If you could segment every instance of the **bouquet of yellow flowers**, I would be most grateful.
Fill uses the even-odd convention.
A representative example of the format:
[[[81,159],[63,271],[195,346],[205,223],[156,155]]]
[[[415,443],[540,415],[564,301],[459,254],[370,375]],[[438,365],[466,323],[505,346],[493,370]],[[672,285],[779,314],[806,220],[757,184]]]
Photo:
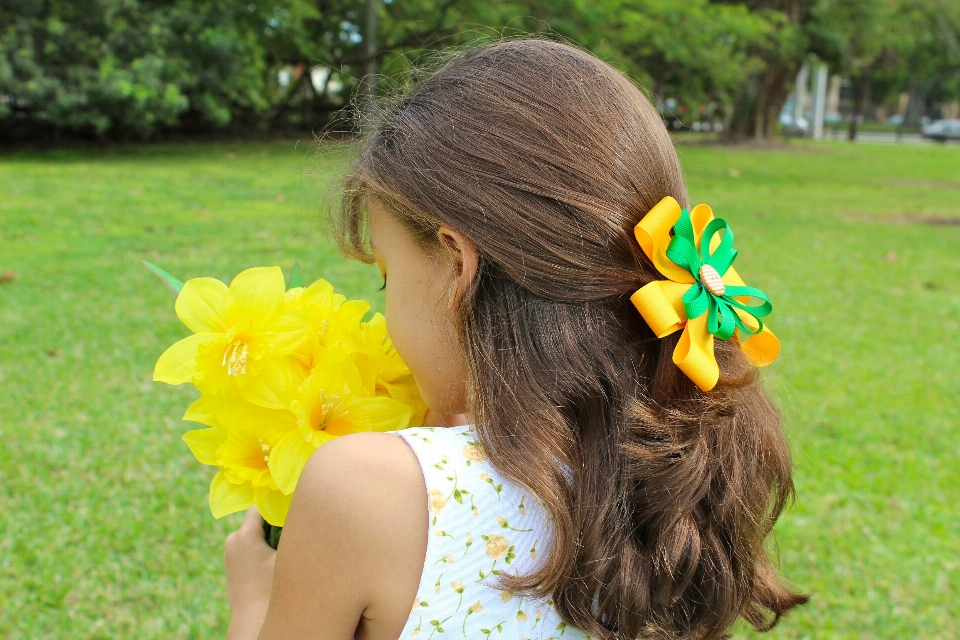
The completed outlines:
[[[207,427],[187,432],[183,438],[199,462],[219,468],[210,485],[209,505],[215,519],[255,505],[264,519],[269,541],[275,547],[301,472],[310,455],[321,445],[337,436],[364,431],[392,431],[422,424],[426,409],[410,372],[391,345],[383,316],[379,312],[364,322],[370,304],[357,300],[348,300],[323,279],[305,287],[297,265],[287,289],[280,267],[263,267],[244,270],[227,286],[214,278],[196,278],[183,283],[153,264],[143,263],[177,293],[176,314],[194,334],[172,345],[159,357],[153,379],[173,385],[192,383],[201,395],[185,412],[184,419]]]

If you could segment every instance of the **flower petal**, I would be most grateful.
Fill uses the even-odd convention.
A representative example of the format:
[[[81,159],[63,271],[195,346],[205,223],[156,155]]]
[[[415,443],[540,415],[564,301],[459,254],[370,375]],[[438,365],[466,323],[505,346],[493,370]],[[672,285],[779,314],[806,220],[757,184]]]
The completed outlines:
[[[206,465],[217,466],[217,453],[220,445],[226,436],[223,428],[213,427],[208,428],[193,430],[186,433],[182,437],[193,453],[199,462]]]
[[[309,318],[301,312],[289,310],[279,317],[269,328],[272,333],[270,340],[273,356],[280,356],[288,355],[297,349],[307,340],[311,337],[311,328]]]
[[[411,408],[403,403],[388,397],[382,396],[374,398],[362,399],[351,405],[347,414],[342,418],[335,419],[325,428],[325,433],[337,436],[366,431],[390,431],[403,429],[409,426],[412,412]]]
[[[369,348],[363,351],[358,351],[351,354],[351,358],[356,366],[357,370],[360,374],[361,382],[361,387],[353,391],[359,395],[370,396],[376,395],[377,386],[377,382],[382,376],[383,370],[388,366],[387,357],[381,353]]]
[[[335,322],[349,329],[352,329],[359,325],[364,315],[370,310],[370,306],[368,302],[361,300],[348,300],[338,307],[334,313]]]
[[[216,340],[200,346],[196,364],[196,372],[193,379],[194,386],[204,394],[219,395],[226,394],[235,390],[236,386],[234,378],[230,376],[225,356],[230,345],[222,335]]]
[[[170,347],[160,356],[154,369],[153,380],[173,385],[178,385],[192,380],[196,367],[196,362],[198,354],[198,348],[202,345],[208,344],[218,339],[219,334],[205,332],[195,334],[179,341]]]
[[[322,278],[320,278],[304,290],[304,298],[312,300],[315,298],[320,298],[326,300],[328,297],[331,301],[334,294],[334,287],[329,282]]]
[[[209,502],[211,511],[214,517],[218,519],[226,515],[249,508],[254,502],[254,491],[249,483],[235,484],[228,481],[222,469],[214,477],[210,487]]]
[[[410,407],[412,413],[409,426],[421,426],[423,422],[428,409],[421,397],[418,387],[412,375],[408,375],[390,383],[384,383],[384,387],[390,397]]]
[[[250,320],[256,324],[265,325],[273,320],[284,299],[285,293],[285,284],[281,269],[277,267],[260,267],[244,270],[231,282],[226,300],[226,309],[225,318],[228,326],[244,320]]]
[[[218,280],[204,277],[192,279],[187,281],[177,298],[175,308],[177,315],[186,326],[196,333],[207,332],[223,333],[225,329],[224,322],[228,290],[227,286]]]
[[[235,419],[231,426],[234,431],[250,433],[274,443],[280,439],[284,433],[297,428],[297,420],[295,415],[287,409],[280,410],[267,408],[235,398],[230,399],[235,408]]]
[[[241,396],[249,402],[269,409],[287,409],[306,374],[292,356],[282,358],[266,358],[256,363],[256,367],[251,367],[247,374],[236,377]]]
[[[293,495],[285,495],[280,491],[263,487],[255,490],[254,497],[254,501],[261,516],[270,524],[276,526],[283,526],[287,515]]]
[[[271,449],[269,463],[269,469],[280,490],[285,494],[289,494],[293,492],[304,466],[316,449],[314,445],[306,441],[304,435],[300,429],[295,429],[282,437]]]
[[[220,417],[222,413],[219,409],[220,404],[218,398],[206,395],[200,395],[202,396],[189,406],[182,419],[186,421],[196,422],[211,427],[219,427],[223,429],[224,425]]]

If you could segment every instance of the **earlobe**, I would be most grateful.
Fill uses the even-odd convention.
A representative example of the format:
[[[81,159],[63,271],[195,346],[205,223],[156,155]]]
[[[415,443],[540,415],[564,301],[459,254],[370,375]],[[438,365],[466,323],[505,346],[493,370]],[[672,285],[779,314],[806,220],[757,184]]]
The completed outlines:
[[[459,232],[443,224],[438,231],[439,238],[449,253],[451,270],[450,278],[451,294],[449,304],[450,310],[458,309],[467,293],[470,289],[477,274],[479,262],[479,255],[476,247],[471,240]]]

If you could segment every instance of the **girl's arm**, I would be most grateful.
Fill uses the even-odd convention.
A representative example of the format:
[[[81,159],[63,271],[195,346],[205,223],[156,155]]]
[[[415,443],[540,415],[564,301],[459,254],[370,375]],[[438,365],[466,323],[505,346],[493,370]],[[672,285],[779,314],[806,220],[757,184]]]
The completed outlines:
[[[284,529],[279,551],[274,554],[264,542],[258,516],[248,516],[240,530],[228,538],[226,554],[228,588],[232,617],[227,640],[276,640],[292,638],[335,640],[384,640],[398,637],[408,617],[415,598],[426,551],[428,514],[424,479],[414,452],[397,436],[378,433],[365,433],[342,437],[319,448],[302,472]]]

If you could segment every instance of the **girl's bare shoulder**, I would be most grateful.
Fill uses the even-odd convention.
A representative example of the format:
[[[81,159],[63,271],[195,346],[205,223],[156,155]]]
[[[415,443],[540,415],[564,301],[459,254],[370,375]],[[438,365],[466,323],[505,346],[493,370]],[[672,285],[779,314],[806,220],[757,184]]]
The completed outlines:
[[[428,522],[426,487],[416,455],[400,437],[383,433],[359,433],[339,438],[324,445],[312,457],[302,472],[284,530],[278,554],[270,609],[261,638],[285,637],[324,638],[351,638],[355,632],[357,639],[396,638],[405,624],[417,592],[427,546]],[[317,607],[318,598],[323,600],[324,607]],[[318,634],[318,628],[330,631]]]

